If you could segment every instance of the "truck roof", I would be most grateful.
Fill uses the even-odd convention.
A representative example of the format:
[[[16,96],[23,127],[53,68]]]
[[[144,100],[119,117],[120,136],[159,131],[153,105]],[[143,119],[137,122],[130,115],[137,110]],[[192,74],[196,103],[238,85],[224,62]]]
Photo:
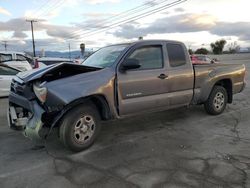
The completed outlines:
[[[0,51],[0,53],[5,54],[18,54],[25,55],[25,53],[24,52],[12,51]]]
[[[123,43],[119,43],[110,45],[107,46],[122,45],[130,45],[142,43],[155,42],[168,42],[179,43],[184,44],[182,42],[174,40],[166,40],[156,39],[154,40],[140,40],[128,42]]]

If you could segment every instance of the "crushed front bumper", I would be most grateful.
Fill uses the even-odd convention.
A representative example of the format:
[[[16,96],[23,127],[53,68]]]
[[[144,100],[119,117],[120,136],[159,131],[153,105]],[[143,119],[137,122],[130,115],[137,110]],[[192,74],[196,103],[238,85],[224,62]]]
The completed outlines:
[[[43,108],[38,104],[36,100],[32,100],[30,101],[27,99],[21,96],[11,92],[9,96],[9,106],[7,114],[8,123],[10,128],[17,130],[19,129],[23,130],[24,135],[29,138],[35,141],[38,141],[44,138],[43,124],[42,121],[42,114],[45,112]]]

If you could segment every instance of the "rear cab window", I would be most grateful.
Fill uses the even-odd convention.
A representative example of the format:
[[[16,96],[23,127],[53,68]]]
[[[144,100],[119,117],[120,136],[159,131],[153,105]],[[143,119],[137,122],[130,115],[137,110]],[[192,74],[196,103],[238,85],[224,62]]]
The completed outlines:
[[[12,54],[2,54],[1,52],[0,57],[0,62],[12,61]]]
[[[134,50],[129,56],[128,58],[135,59],[137,59],[140,63],[141,67],[134,70],[143,70],[154,69],[158,69],[163,67],[163,57],[162,46],[160,45],[154,45],[152,46],[144,46]]]
[[[182,66],[187,64],[187,62],[185,52],[183,46],[181,44],[173,43],[167,43],[167,52],[169,60],[169,63],[170,67],[177,67]]]
[[[20,54],[16,54],[16,60],[19,61],[27,61],[27,58],[24,56]]]

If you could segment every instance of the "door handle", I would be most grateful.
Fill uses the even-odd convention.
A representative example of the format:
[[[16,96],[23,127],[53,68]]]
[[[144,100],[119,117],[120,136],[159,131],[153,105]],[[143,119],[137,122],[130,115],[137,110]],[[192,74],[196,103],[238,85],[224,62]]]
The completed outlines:
[[[164,74],[161,74],[157,77],[161,79],[166,79],[168,76]]]

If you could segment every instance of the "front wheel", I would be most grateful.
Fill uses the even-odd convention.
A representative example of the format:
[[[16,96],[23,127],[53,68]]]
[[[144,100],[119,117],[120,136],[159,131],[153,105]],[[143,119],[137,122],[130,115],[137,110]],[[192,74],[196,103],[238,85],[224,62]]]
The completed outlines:
[[[205,103],[204,106],[207,113],[213,115],[217,115],[222,113],[226,107],[227,101],[228,101],[228,97],[227,92],[225,88],[221,86],[214,86],[214,87],[209,96],[209,97]]]
[[[74,108],[67,113],[63,119],[60,128],[60,139],[64,145],[68,148],[73,151],[81,151],[87,148],[93,144],[97,136],[100,131],[101,126],[100,123],[100,118],[99,113],[95,107],[95,106],[89,103],[89,104],[79,106]]]

